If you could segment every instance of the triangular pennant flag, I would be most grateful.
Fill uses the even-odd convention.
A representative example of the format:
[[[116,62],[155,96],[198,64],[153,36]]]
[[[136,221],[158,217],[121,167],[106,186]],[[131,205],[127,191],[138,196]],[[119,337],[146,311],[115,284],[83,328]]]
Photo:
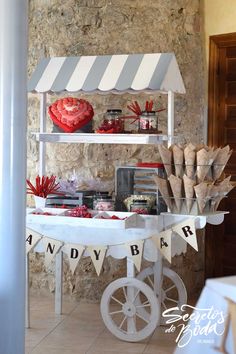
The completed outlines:
[[[42,235],[35,231],[28,228],[26,228],[26,254],[27,254],[35,247],[38,242],[42,237]]]
[[[134,240],[134,241],[127,243],[125,243],[125,247],[127,248],[129,256],[128,254],[128,257],[132,260],[136,267],[138,271],[140,271],[142,259],[143,248],[144,240]]]
[[[44,248],[45,256],[45,266],[47,267],[51,262],[62,246],[64,244],[61,241],[46,237],[45,236],[42,240]]]
[[[68,256],[70,269],[72,273],[73,275],[75,271],[75,270],[82,255],[85,248],[83,245],[75,244],[69,244],[71,243],[64,245],[63,249]]]
[[[171,229],[160,232],[157,236],[152,237],[153,242],[155,243],[162,254],[171,264],[171,239],[172,231]]]
[[[97,275],[99,276],[101,271],[104,259],[106,254],[107,248],[107,246],[88,246],[87,249],[94,265]]]
[[[197,251],[198,251],[198,247],[196,233],[195,222],[194,218],[190,218],[192,219],[188,219],[172,227],[173,232],[175,232],[179,235],[188,243]]]

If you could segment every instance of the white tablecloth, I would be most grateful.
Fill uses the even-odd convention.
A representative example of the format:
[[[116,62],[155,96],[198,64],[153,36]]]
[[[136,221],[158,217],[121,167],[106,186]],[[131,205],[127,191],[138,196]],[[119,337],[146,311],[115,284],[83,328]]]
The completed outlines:
[[[192,320],[185,324],[190,326],[188,329],[188,335],[186,335],[182,342],[180,341],[174,353],[175,354],[216,354],[220,352],[215,349],[215,347],[219,347],[222,340],[222,335],[220,335],[224,330],[225,323],[220,320],[222,313],[225,317],[227,314],[227,301],[225,297],[229,298],[234,302],[236,302],[236,276],[227,277],[207,280],[206,284],[197,303],[193,312],[195,315],[199,314],[208,313],[210,318],[201,319],[199,325],[201,329],[208,325],[215,331],[211,331],[209,326],[208,329],[207,334],[190,335],[199,328],[197,323]],[[232,334],[231,323],[226,343],[226,350],[228,354],[235,354]],[[213,311],[216,315],[216,311],[218,311],[218,314],[214,320]],[[182,347],[179,346],[186,343],[189,338],[189,343]],[[214,308],[209,312],[208,312],[210,308]]]

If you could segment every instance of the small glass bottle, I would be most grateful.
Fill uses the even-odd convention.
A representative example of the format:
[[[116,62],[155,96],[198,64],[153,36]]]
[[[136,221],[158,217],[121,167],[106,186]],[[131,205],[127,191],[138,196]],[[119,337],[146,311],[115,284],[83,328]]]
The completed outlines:
[[[142,133],[146,133],[153,134],[158,132],[158,121],[157,116],[155,111],[149,111],[151,112],[143,111],[139,117],[139,132]]]
[[[122,110],[118,109],[110,109],[104,114],[104,118],[102,126],[103,126],[108,130],[113,130],[113,133],[123,133],[124,131],[124,122],[122,118],[121,119],[122,114]]]
[[[147,200],[133,200],[132,204],[130,206],[130,212],[134,212],[138,214],[149,214],[150,209],[148,204]]]

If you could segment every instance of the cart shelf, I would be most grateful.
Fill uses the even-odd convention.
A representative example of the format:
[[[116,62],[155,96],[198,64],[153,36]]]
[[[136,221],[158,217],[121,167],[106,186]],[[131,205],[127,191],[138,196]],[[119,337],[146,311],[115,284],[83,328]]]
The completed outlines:
[[[85,133],[34,133],[36,140],[41,142],[60,143],[87,143],[102,144],[100,143],[107,144],[160,144],[168,140],[168,136],[159,134],[107,134]]]

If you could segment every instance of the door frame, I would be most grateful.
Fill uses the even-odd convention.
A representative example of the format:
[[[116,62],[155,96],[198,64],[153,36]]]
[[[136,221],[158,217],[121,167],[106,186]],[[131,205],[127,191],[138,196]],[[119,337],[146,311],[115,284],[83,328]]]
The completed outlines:
[[[213,146],[219,146],[223,143],[220,140],[220,134],[218,125],[219,119],[219,82],[218,78],[219,74],[219,65],[220,49],[223,48],[236,46],[236,33],[229,33],[227,34],[215,35],[209,37],[209,58],[208,81],[208,145]],[[224,233],[224,225],[222,224],[218,226],[207,225],[205,239],[205,278],[223,276],[223,259],[224,255],[223,251]]]
[[[217,123],[218,119],[218,113],[219,103],[218,105],[219,83],[218,79],[219,71],[219,54],[221,48],[230,47],[236,46],[236,33],[230,33],[228,34],[215,35],[209,37],[209,65],[208,74],[209,72],[208,81],[208,144],[213,146],[214,145],[220,145],[221,143],[219,140],[218,127]]]

